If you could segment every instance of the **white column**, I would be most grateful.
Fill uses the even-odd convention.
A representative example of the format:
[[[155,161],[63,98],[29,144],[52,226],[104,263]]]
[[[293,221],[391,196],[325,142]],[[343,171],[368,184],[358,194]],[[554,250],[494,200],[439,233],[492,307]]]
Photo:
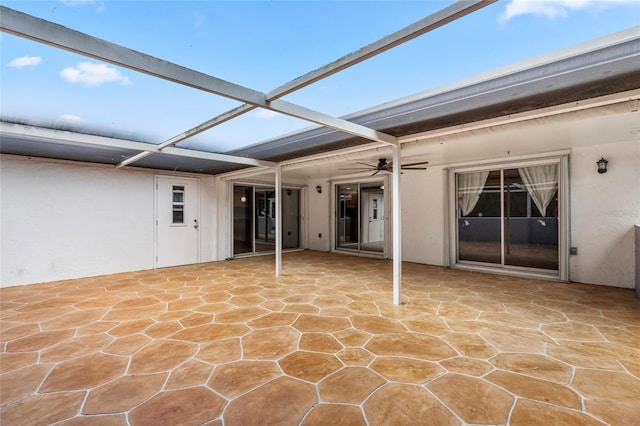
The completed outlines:
[[[282,198],[281,196],[282,192],[282,181],[281,177],[282,169],[279,164],[275,169],[275,193],[276,215],[276,234],[275,239],[276,245],[275,249],[276,261],[276,277],[281,276],[282,270]]]
[[[393,256],[393,303],[397,305],[401,305],[402,279],[402,251],[401,218],[401,188],[400,184],[401,172],[401,154],[400,145],[394,145],[393,150],[392,189],[392,234]]]

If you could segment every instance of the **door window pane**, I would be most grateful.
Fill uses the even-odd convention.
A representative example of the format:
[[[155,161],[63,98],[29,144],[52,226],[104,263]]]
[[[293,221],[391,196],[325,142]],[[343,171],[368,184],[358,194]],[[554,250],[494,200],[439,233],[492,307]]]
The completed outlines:
[[[359,196],[357,184],[350,184],[346,185],[337,185],[337,198],[336,202],[337,208],[337,216],[336,243],[338,248],[358,249],[359,235],[358,216],[359,218]]]
[[[184,212],[185,200],[185,186],[172,185],[172,224],[184,224],[185,222]]]
[[[558,229],[557,206],[557,164],[504,170],[505,212],[511,212],[504,217],[505,240],[505,265],[519,266],[552,270],[558,270]],[[525,212],[520,215],[514,215],[513,212]],[[540,209],[546,211],[543,218]]]
[[[458,260],[501,264],[501,242],[500,219],[501,215],[500,202],[501,197],[500,190],[501,175],[499,170],[464,173],[457,173],[458,226]]]
[[[252,215],[253,209],[253,194],[252,187],[242,186],[234,186],[233,191],[233,245],[233,251],[234,255],[245,253],[249,253],[253,251]]]

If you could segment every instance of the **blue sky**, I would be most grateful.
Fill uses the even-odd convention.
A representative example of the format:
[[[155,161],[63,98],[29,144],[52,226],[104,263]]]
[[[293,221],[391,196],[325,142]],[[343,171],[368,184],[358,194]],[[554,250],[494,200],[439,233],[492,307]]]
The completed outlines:
[[[2,1],[3,5],[214,76],[265,92],[334,60],[449,5],[451,1],[115,1],[86,0],[36,1]],[[640,24],[640,2],[636,0],[503,0],[284,98],[337,117],[410,95]],[[2,33],[1,38],[0,104],[2,117],[25,119],[44,125],[72,123],[80,128],[96,129],[154,143],[161,142],[234,107],[239,103]],[[306,127],[310,124],[259,109],[204,133],[185,145],[221,152]]]

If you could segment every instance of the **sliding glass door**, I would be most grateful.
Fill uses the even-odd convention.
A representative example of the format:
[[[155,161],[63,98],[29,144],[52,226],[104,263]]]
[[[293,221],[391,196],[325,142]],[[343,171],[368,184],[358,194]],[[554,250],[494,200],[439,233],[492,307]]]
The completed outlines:
[[[560,163],[555,162],[548,164],[526,164],[516,167],[497,167],[481,170],[455,172],[456,214],[456,264],[485,264],[507,269],[525,268],[539,270],[548,273],[559,273],[560,251],[559,189]]]
[[[272,252],[275,251],[276,230],[276,213],[275,192],[274,188],[245,185],[233,185],[233,256]],[[300,189],[284,188],[282,192],[282,235],[283,249],[300,248]]]
[[[385,223],[384,219],[385,211],[383,180],[374,182],[339,184],[335,186],[336,190],[336,230],[335,245],[336,249],[376,253],[383,253],[385,240]]]

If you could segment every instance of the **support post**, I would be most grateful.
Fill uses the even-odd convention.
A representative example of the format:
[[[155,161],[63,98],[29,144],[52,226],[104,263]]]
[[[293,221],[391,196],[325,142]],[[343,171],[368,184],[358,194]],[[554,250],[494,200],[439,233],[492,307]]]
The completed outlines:
[[[393,146],[392,192],[392,234],[393,256],[393,302],[396,306],[401,304],[402,294],[402,251],[401,218],[401,187],[400,183],[401,175],[401,153],[400,144]]]
[[[276,232],[276,236],[275,240],[276,244],[275,250],[276,258],[276,269],[275,273],[277,277],[281,276],[282,270],[282,195],[282,180],[281,178],[282,168],[279,164],[275,169],[275,188]]]

